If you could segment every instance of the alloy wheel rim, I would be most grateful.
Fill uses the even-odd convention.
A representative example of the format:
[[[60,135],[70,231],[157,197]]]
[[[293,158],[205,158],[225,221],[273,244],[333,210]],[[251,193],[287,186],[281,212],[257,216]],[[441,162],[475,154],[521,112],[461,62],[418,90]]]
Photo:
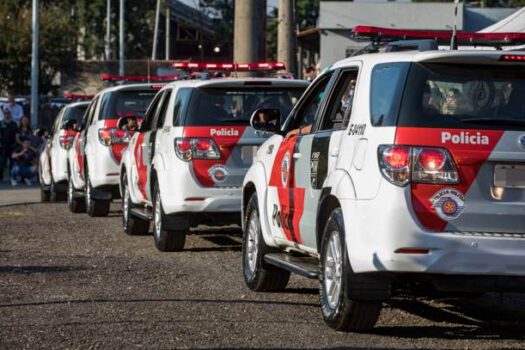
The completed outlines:
[[[249,271],[251,276],[255,273],[257,261],[258,247],[258,232],[259,222],[257,214],[254,210],[250,217],[248,229],[246,252],[246,258]]]
[[[86,182],[86,205],[89,209],[90,206],[91,198],[91,188],[90,184],[89,177],[87,177]]]
[[[342,281],[342,253],[340,236],[338,231],[333,231],[331,234],[326,248],[324,266],[324,279],[323,283],[329,305],[332,309],[336,309],[339,303]]]
[[[129,205],[129,191],[127,186],[125,182],[124,185],[124,192],[123,209],[122,214],[123,212],[124,226],[126,226],[127,225],[129,217],[129,211],[128,213]]]
[[[71,179],[69,179],[68,184],[68,202],[71,204],[73,201],[73,185]]]
[[[154,222],[155,228],[154,232],[157,239],[160,239],[161,233],[161,205],[160,194],[157,194],[156,199],[155,197],[154,217]]]

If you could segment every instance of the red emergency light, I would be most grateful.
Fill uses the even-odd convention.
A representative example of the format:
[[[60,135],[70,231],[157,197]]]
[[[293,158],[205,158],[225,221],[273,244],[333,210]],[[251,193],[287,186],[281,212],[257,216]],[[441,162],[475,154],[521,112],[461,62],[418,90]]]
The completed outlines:
[[[281,62],[270,62],[248,63],[243,64],[233,63],[206,63],[184,62],[176,62],[172,64],[172,68],[194,71],[228,71],[235,72],[258,71],[266,71],[285,70],[285,64]]]
[[[356,26],[352,32],[353,37],[384,41],[405,40],[432,39],[445,44],[449,44],[452,37],[452,31],[439,31],[417,30],[405,30],[384,28],[368,26]],[[515,33],[511,32],[503,33],[488,33],[466,32],[457,32],[456,36],[458,44],[463,45],[486,46],[517,45],[525,44],[525,33]]]
[[[521,62],[525,63],[525,55],[507,54],[505,54],[500,57],[500,61],[515,62]]]
[[[86,100],[84,101],[90,100],[95,96],[86,94],[81,94],[70,92],[68,92],[64,94],[64,98],[68,99],[69,100]]]
[[[130,76],[110,75],[102,75],[101,78],[102,81],[115,81],[138,82],[152,82],[171,81],[179,79],[181,77],[178,75],[154,76]]]

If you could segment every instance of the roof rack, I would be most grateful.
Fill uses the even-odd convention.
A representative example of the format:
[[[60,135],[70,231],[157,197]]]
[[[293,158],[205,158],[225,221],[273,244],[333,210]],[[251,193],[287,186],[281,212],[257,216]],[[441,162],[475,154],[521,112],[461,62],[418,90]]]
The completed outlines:
[[[428,39],[424,39],[420,40],[409,40],[395,41],[389,42],[386,51],[389,52],[395,52],[411,50],[426,51],[434,50],[438,50],[438,44],[436,40]]]
[[[434,40],[441,45],[449,45],[453,34],[452,31],[438,31],[416,30],[404,30],[384,28],[368,26],[355,26],[352,32],[353,38],[370,40],[378,44],[381,43],[403,40],[422,40],[420,39]],[[504,46],[522,45],[525,44],[525,33],[487,33],[457,32],[457,42],[459,45],[476,46],[484,46],[500,48]]]

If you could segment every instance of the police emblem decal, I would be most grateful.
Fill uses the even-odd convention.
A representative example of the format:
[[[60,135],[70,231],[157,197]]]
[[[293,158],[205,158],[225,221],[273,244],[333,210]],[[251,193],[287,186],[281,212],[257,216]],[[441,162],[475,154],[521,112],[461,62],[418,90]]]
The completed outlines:
[[[213,166],[208,170],[208,173],[212,179],[215,183],[222,183],[225,181],[229,174],[227,167],[221,164],[217,164]]]
[[[435,193],[430,199],[432,206],[435,210],[437,215],[443,220],[448,221],[456,219],[463,213],[465,204],[465,199],[464,195],[460,192],[454,189],[450,188],[445,188]]]
[[[283,187],[286,187],[287,183],[288,183],[290,167],[290,153],[291,152],[287,151],[284,156],[281,163],[281,179]]]

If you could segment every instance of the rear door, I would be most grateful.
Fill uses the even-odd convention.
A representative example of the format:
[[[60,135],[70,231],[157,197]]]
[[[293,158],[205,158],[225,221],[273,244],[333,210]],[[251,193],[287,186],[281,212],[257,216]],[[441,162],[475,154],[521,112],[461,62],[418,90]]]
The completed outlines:
[[[303,235],[301,222],[305,207],[305,196],[311,196],[305,190],[310,187],[310,158],[312,143],[319,118],[324,107],[326,98],[334,79],[335,73],[329,72],[317,79],[304,95],[284,127],[289,133],[280,144],[276,145],[277,149],[270,175],[267,196],[267,212],[271,213],[270,224],[272,234],[275,238],[286,242],[290,245],[311,245],[311,240],[307,234]],[[289,135],[294,134],[300,129],[304,134]]]
[[[91,103],[84,117],[82,128],[77,140],[79,140],[75,143],[79,174],[80,178],[84,180],[84,167],[85,161],[87,140],[89,129],[94,122],[95,124],[97,119],[95,115],[100,97],[101,96],[97,96]]]
[[[432,231],[446,231],[461,234],[525,234],[525,71],[523,66],[511,63],[494,65],[416,63],[411,66],[406,87],[414,93],[405,93],[402,101],[395,143],[399,144],[445,148],[450,153],[459,173],[460,183],[452,185],[439,185],[431,182],[411,185],[412,206],[417,217],[423,226]],[[415,154],[415,165],[424,165],[426,161]]]

